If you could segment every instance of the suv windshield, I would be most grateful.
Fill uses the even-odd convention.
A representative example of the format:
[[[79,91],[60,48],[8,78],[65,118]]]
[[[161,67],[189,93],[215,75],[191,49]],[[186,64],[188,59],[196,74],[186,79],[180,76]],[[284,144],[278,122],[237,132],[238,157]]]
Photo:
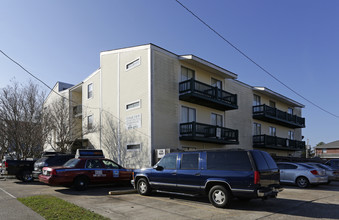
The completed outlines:
[[[49,158],[47,157],[43,157],[39,159],[35,162],[37,163],[44,162]]]
[[[80,160],[81,159],[79,159],[73,158],[75,159],[71,159],[64,164],[63,166],[66,167],[71,168],[75,167]]]

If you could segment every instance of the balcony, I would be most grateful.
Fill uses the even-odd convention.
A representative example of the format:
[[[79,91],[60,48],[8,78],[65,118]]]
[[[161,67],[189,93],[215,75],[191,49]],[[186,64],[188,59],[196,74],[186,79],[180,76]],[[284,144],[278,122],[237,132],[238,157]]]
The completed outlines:
[[[284,150],[293,151],[300,151],[305,150],[305,142],[303,141],[291,140],[291,139],[276,137],[277,136],[261,135],[254,135],[253,138],[253,147],[267,148]]]
[[[181,123],[180,126],[180,140],[191,141],[195,141],[220,144],[226,145],[224,144],[238,144],[238,130],[235,130],[218,126],[200,123],[194,122],[191,122],[187,123]]]
[[[73,117],[77,118],[82,116],[82,105],[76,105],[78,106],[73,106]]]
[[[197,81],[192,78],[192,79],[187,80],[179,83],[179,99],[188,102],[197,104],[216,109],[223,111],[236,109],[238,108],[237,103],[237,95],[222,90],[216,87]]]
[[[264,105],[253,106],[253,118],[256,119],[268,122],[274,123],[288,127],[293,128],[304,128],[305,126],[305,118],[304,118],[284,112],[275,108],[268,106],[264,104]]]

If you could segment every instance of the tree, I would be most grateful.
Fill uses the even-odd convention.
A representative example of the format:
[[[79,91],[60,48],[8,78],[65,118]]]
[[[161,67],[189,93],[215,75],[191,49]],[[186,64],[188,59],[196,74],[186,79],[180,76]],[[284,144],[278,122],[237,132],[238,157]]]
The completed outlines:
[[[32,157],[39,157],[41,153],[46,136],[45,123],[45,118],[42,106],[45,97],[43,92],[40,92],[38,86],[30,81],[26,85],[20,84],[17,82],[13,81],[12,84],[0,90],[0,137],[1,135],[0,141],[2,145],[1,151],[10,155],[14,158],[21,159]]]
[[[319,146],[324,145],[326,144],[324,142],[320,142],[315,146]]]
[[[84,128],[82,125],[82,118],[74,117],[73,111],[70,107],[73,103],[68,99],[64,97],[57,96],[55,100],[49,104],[45,105],[48,117],[49,124],[48,127],[49,134],[47,137],[46,142],[54,151],[58,152],[67,153],[71,153],[74,143],[79,140],[85,135],[96,131],[96,127],[94,126],[90,129]]]
[[[132,167],[138,167],[147,165],[148,160],[149,156],[149,152],[147,148],[147,138],[145,134],[138,132],[134,129],[127,129],[124,124],[124,123],[107,112],[103,112],[103,124],[101,129],[102,135],[102,145],[104,150],[108,153],[110,158],[118,163],[123,166]],[[128,150],[127,147],[128,144],[137,144],[134,146],[140,146],[140,148],[132,149]]]

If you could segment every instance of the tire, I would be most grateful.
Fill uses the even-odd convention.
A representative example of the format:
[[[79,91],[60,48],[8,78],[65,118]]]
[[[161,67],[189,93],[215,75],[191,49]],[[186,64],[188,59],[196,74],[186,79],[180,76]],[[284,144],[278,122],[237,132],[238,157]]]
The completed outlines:
[[[74,180],[74,185],[73,185],[76,190],[81,191],[85,191],[83,190],[87,189],[88,185],[88,181],[89,182],[87,178],[82,176],[78,177]]]
[[[309,180],[305,177],[298,177],[296,180],[296,185],[301,188],[307,188],[309,185]]]
[[[140,195],[145,195],[143,196],[150,195],[151,191],[152,191],[150,186],[148,182],[145,178],[140,178],[137,182],[137,190]]]
[[[34,178],[33,177],[32,173],[28,171],[23,171],[21,176],[21,180],[24,182],[32,182]]]
[[[218,208],[225,208],[230,204],[231,198],[231,194],[228,189],[227,190],[224,186],[218,185],[216,185],[211,188],[209,192],[209,200],[212,205]]]

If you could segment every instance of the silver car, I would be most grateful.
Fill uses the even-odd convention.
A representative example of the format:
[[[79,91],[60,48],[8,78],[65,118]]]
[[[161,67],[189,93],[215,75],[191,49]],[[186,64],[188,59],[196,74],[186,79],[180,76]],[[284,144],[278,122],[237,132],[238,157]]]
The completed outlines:
[[[308,164],[315,167],[322,169],[324,169],[326,173],[327,176],[328,174],[328,183],[330,183],[332,181],[339,181],[339,170],[324,164],[319,163],[315,163],[311,162],[310,163],[306,163]]]
[[[305,164],[300,163],[284,162],[278,162],[277,165],[280,171],[280,182],[283,183],[288,183],[295,184],[299,187],[304,188],[308,187],[311,184],[317,185],[320,184],[326,184],[328,181],[328,177],[326,174],[324,169],[315,168],[315,167]]]

